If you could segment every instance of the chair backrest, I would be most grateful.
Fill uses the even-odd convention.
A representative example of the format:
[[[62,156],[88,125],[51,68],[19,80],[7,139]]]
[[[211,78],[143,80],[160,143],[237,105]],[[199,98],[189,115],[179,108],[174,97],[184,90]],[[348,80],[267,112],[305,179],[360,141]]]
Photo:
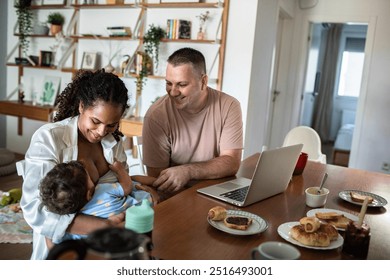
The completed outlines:
[[[318,134],[315,130],[310,127],[306,126],[299,126],[290,130],[287,134],[284,140],[283,146],[288,146],[302,143],[303,147],[302,152],[308,153],[308,159],[312,161],[320,162],[326,164],[326,155],[322,154],[321,147],[321,140]]]
[[[143,163],[142,150],[142,136],[132,136],[132,139],[134,147],[136,147],[137,151],[138,162],[140,169],[141,175],[146,175],[146,169]]]

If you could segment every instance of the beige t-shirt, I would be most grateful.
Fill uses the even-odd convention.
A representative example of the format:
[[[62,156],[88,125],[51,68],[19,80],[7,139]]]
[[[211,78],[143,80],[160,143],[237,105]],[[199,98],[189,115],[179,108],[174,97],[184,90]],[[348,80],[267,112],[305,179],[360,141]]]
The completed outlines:
[[[190,114],[184,111],[176,109],[168,94],[160,98],[149,108],[144,118],[142,139],[143,143],[143,160],[145,165],[156,168],[163,168],[182,164],[207,161],[218,156],[222,150],[231,149],[243,149],[242,113],[239,102],[231,96],[208,87],[208,99],[205,108],[197,114]]]

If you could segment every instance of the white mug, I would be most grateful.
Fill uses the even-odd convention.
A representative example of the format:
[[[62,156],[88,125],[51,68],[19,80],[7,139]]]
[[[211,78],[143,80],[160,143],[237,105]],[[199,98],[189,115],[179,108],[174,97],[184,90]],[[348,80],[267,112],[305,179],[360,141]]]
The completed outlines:
[[[257,260],[295,260],[300,258],[300,253],[298,249],[291,245],[286,243],[273,241],[269,241],[261,244],[257,247],[253,248],[251,252],[252,259]]]

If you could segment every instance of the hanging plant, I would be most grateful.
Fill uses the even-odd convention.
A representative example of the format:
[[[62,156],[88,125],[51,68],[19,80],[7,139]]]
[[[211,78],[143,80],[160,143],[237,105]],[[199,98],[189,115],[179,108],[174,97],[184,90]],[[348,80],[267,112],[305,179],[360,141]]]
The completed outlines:
[[[159,61],[159,47],[161,39],[163,39],[166,35],[165,31],[161,27],[151,24],[143,39],[144,48],[146,53],[147,54],[154,59],[155,64],[155,68],[157,69]]]
[[[15,0],[14,5],[16,9],[17,19],[19,27],[19,40],[22,51],[24,55],[27,55],[27,52],[29,48],[29,44],[30,42],[27,35],[31,34],[32,28],[32,21],[33,17],[31,9],[31,0]]]
[[[143,38],[143,43],[145,52],[137,52],[138,58],[141,56],[142,62],[140,63],[140,67],[138,75],[137,74],[136,84],[138,95],[142,92],[143,87],[145,83],[145,79],[148,74],[152,73],[152,58],[154,59],[155,67],[156,68],[158,67],[159,57],[159,47],[161,39],[165,37],[165,31],[160,27],[151,24],[148,30]]]
[[[137,59],[141,59],[140,67],[139,72],[137,76],[136,83],[137,92],[139,95],[142,91],[143,87],[145,84],[145,80],[144,80],[148,75],[152,73],[152,60],[150,56],[145,52],[138,51],[137,54]]]

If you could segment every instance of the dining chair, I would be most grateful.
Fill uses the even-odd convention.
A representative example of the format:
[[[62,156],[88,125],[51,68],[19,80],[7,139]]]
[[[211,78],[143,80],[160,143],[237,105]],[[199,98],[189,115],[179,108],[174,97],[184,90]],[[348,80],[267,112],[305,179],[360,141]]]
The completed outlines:
[[[137,174],[140,175],[146,175],[146,169],[143,163],[142,150],[142,136],[132,136],[132,142],[137,151],[137,156],[136,163],[131,164],[130,167],[131,168],[137,166],[139,166],[139,171],[141,172]]]
[[[321,148],[321,140],[317,132],[313,128],[306,126],[299,126],[290,130],[285,137],[283,144],[283,146],[288,146],[301,143],[303,144],[302,152],[308,153],[308,159],[312,161],[319,162],[325,164],[327,164],[326,155],[322,153]]]

